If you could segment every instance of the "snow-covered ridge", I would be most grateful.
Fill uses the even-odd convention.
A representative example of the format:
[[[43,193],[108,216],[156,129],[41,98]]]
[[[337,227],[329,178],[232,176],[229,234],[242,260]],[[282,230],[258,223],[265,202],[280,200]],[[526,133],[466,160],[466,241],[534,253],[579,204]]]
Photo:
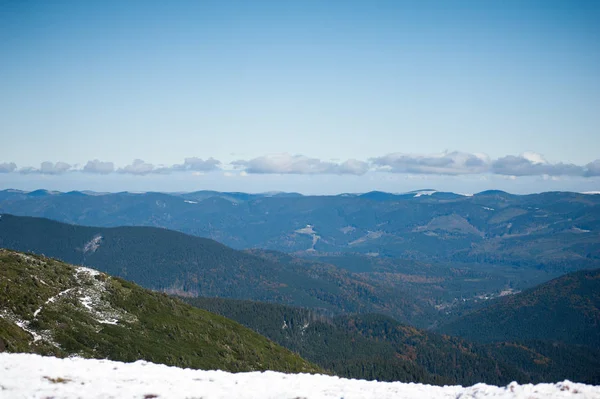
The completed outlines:
[[[396,398],[450,398],[454,399],[499,398],[571,398],[591,399],[600,397],[600,386],[593,386],[566,381],[554,384],[521,385],[513,383],[505,387],[500,387],[478,384],[471,387],[449,386],[443,387],[397,382],[392,383],[358,380],[351,380],[322,375],[288,374],[273,372],[229,373],[225,372],[182,369],[140,361],[131,363],[75,358],[60,359],[29,354],[16,354],[0,353],[0,390],[2,397],[105,398],[183,398],[228,399],[295,398],[318,399],[333,398],[340,399],[375,398],[379,399]]]

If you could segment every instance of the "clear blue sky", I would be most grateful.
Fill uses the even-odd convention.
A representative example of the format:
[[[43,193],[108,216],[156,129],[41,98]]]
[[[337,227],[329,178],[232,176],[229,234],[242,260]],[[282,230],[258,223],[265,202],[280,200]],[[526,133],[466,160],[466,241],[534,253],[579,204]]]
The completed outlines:
[[[466,191],[498,187],[517,192],[563,189],[583,191],[600,189],[600,129],[600,1],[459,1],[86,1],[0,1],[0,173],[0,187],[117,190],[192,190],[204,188],[256,191],[279,189],[310,192],[386,190],[395,191],[426,186]]]

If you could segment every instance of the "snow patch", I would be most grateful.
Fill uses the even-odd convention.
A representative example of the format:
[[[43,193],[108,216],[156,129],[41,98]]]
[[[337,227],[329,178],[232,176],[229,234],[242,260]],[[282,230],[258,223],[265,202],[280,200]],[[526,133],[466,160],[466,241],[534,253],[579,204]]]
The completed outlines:
[[[381,231],[367,231],[366,235],[348,243],[349,246],[351,246],[359,244],[367,241],[368,240],[374,240],[379,238],[383,236],[385,232]]]
[[[493,211],[496,209],[488,207],[483,206],[482,208],[486,210]]]
[[[31,335],[33,339],[33,343],[40,341],[42,339],[55,346],[58,347],[58,345],[52,339],[47,332],[37,332],[33,330],[29,327],[30,322],[22,319],[17,316],[8,310],[4,309],[5,310],[0,311],[0,316],[6,320],[13,323],[23,330]]]
[[[573,227],[572,230],[573,232],[580,233],[587,233],[591,232],[590,230],[578,228],[579,227]]]
[[[23,253],[17,252],[10,252],[15,255],[16,255],[25,260],[33,264],[36,264],[43,265],[47,263],[44,261],[29,255]]]
[[[86,253],[90,252],[93,253],[98,249],[103,238],[101,235],[97,235],[94,237],[88,242],[84,245],[83,252]]]
[[[315,251],[315,246],[320,238],[321,238],[314,229],[314,225],[308,224],[307,223],[306,227],[299,229],[295,230],[295,233],[307,235],[312,236],[312,244],[311,248],[307,249],[307,251]]]
[[[432,190],[423,190],[425,191],[420,191],[416,192],[414,196],[415,198],[418,197],[426,195],[429,196],[437,192],[438,191]]]
[[[41,279],[36,276],[33,276],[37,281],[44,285],[48,286],[48,285],[45,281]]]
[[[78,298],[83,307],[91,314],[98,323],[103,324],[109,324],[116,325],[119,321],[124,322],[134,322],[138,319],[122,310],[113,308],[109,302],[103,298],[103,294],[106,290],[106,281],[108,277],[98,279],[97,276],[102,274],[96,270],[85,267],[76,267],[75,276],[81,285],[78,289]]]
[[[301,328],[301,335],[305,335],[304,334],[306,330],[309,326],[310,325],[308,321],[306,322],[305,322]]]
[[[299,229],[295,230],[296,233],[310,235],[316,234],[315,230],[314,229],[314,225],[307,224],[306,227]]]
[[[197,201],[185,200],[184,201],[185,203],[192,204],[198,204],[198,203]]]
[[[353,380],[323,375],[297,374],[287,374],[269,371],[265,372],[232,373],[215,370],[210,371],[183,369],[139,361],[131,364],[106,360],[73,358],[61,359],[30,354],[18,354],[0,353],[1,390],[4,397],[109,398],[141,398],[145,397],[168,398],[180,398],[201,397],[205,399],[222,399],[226,398],[249,399],[277,398],[338,399],[342,397],[346,399],[436,398],[445,399],[470,398],[540,399],[545,398],[600,398],[600,387],[566,381],[553,384],[518,384],[514,382],[505,387],[477,384],[471,387],[449,386],[444,387],[410,383]]]
[[[44,304],[35,311],[33,315],[35,320],[36,317],[37,319],[37,316],[43,308],[43,306],[47,305],[47,304],[55,302],[56,300],[57,299],[63,295],[73,290],[75,288],[69,288],[48,299]]]
[[[101,274],[100,272],[94,269],[86,267],[81,266],[77,266],[76,269],[76,277],[75,275],[76,279],[80,273],[81,274],[87,275],[91,277],[94,277]]]
[[[41,335],[38,334],[34,331],[28,328],[29,323],[19,319],[14,319],[16,320],[13,320],[16,325],[33,336],[33,342],[36,342],[42,339]]]
[[[512,295],[522,292],[519,290],[517,290],[510,288],[509,289],[503,290],[499,293],[499,296],[501,297],[505,296]]]

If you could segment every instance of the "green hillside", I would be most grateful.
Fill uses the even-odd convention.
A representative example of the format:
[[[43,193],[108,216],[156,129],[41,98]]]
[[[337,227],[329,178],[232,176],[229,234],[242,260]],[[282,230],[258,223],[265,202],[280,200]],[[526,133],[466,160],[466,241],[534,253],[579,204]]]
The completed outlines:
[[[429,325],[436,312],[431,305],[418,305],[412,297],[394,288],[373,282],[367,278],[333,266],[316,262],[306,263],[265,258],[230,248],[211,240],[164,229],[148,227],[130,227],[102,228],[70,225],[41,218],[19,217],[5,214],[0,216],[0,247],[46,255],[74,264],[85,265],[134,282],[146,288],[186,296],[207,296],[257,300],[324,309],[334,313],[361,312],[377,312],[391,315],[400,320],[421,325]]]
[[[469,314],[458,320],[443,326],[438,331],[462,337],[479,342],[494,342],[512,340],[547,340],[589,346],[600,350],[600,269],[570,273],[515,295],[501,298],[492,305]]]
[[[74,266],[48,258],[0,249],[0,351],[37,353],[62,357],[75,355],[90,358],[107,358],[112,360],[133,361],[140,359],[181,367],[235,371],[274,370],[289,372],[315,372],[319,369],[269,340],[229,319],[195,308],[163,294],[151,292],[127,281],[88,269]]]
[[[463,339],[446,336],[407,326],[385,316],[372,314],[339,316],[331,318],[313,310],[256,302],[214,298],[187,298],[187,302],[235,320],[299,354],[303,357],[340,376],[389,381],[408,381],[437,384],[459,384],[466,385],[482,382],[493,384],[506,384],[515,380],[522,383],[529,382],[555,381],[566,378],[600,384],[600,351],[586,350],[571,345],[535,343],[504,343],[496,345],[474,344]]]
[[[437,384],[453,383],[452,379],[429,373],[426,369],[409,360],[399,358],[389,344],[382,342],[374,342],[347,331],[332,319],[312,310],[259,302],[214,298],[184,298],[185,301],[195,306],[215,312],[237,321],[295,352],[337,375],[350,378],[373,379],[384,381],[410,381]]]

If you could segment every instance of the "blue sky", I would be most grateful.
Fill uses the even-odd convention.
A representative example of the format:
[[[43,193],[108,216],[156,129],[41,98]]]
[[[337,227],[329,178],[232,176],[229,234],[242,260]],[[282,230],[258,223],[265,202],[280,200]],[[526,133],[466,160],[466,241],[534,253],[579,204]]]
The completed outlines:
[[[593,191],[600,188],[600,3],[595,1],[304,1],[0,1],[0,188],[186,191],[200,188],[248,191],[286,190],[312,193],[372,190],[400,191],[428,187],[468,192],[497,187],[515,192],[555,190]]]

